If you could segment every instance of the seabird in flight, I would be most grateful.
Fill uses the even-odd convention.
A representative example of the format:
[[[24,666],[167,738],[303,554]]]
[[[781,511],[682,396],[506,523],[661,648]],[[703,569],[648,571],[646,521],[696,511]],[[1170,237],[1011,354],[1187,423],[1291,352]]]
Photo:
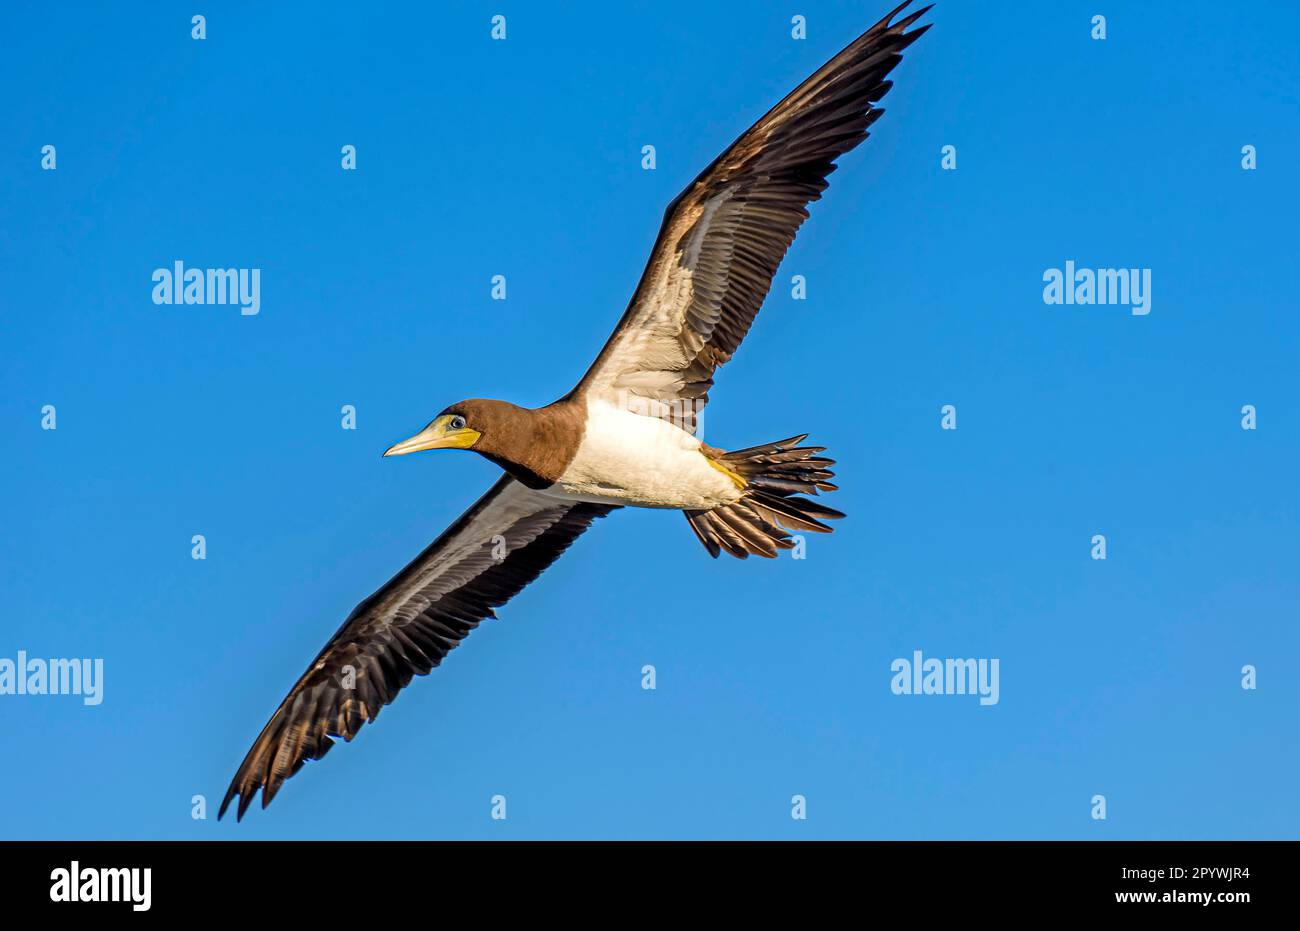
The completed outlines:
[[[718,367],[730,360],[748,331],[812,201],[819,199],[838,158],[865,139],[903,51],[930,27],[908,30],[929,6],[894,22],[905,2],[823,66],[737,139],[669,205],[644,273],[616,330],[575,389],[551,405],[531,410],[503,401],[473,399],[448,406],[420,433],[387,449],[386,457],[433,449],[473,450],[505,470],[480,500],[388,583],[358,605],[282,701],[239,767],[221,804],[219,818],[237,795],[240,819],[260,789],[264,808],[306,761],[323,758],[337,737],[350,741],[414,676],[427,674],[482,621],[541,574],[595,520],[626,506],[680,510],[708,553],[770,557],[793,546],[789,531],[830,532],[824,521],[844,515],[803,496],[834,489],[830,461],[800,436],[728,452],[702,443],[695,427]]]

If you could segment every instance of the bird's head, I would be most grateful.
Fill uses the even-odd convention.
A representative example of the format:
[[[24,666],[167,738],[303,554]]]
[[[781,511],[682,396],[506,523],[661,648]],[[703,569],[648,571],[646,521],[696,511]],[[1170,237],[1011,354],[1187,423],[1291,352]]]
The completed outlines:
[[[419,433],[392,446],[384,453],[384,457],[434,449],[473,449],[484,453],[488,442],[483,439],[499,432],[514,405],[505,402],[479,399],[470,399],[447,407]]]

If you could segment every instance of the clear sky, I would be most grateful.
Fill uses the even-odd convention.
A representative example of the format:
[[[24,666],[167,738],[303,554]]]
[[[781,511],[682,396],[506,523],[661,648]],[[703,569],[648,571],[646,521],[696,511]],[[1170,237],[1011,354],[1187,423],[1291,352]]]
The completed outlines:
[[[383,461],[379,453],[466,395],[544,404],[572,387],[623,312],[670,198],[753,120],[887,10],[884,2],[571,4],[560,14],[530,3],[4,5],[0,114],[0,482],[0,656],[102,658],[105,693],[96,707],[75,696],[0,696],[0,838],[1238,838],[1297,836],[1299,390],[1295,218],[1300,209],[1300,14],[1294,4],[941,2],[900,68],[872,138],[846,157],[784,264],[752,334],[714,389],[706,439],[733,448],[809,431],[835,455],[842,489],[826,500],[850,515],[799,560],[709,560],[679,514],[623,511],[595,526],[562,560],[360,734],[290,780],[269,810],[218,824],[214,813],[233,771],[277,702],[347,613],[485,491],[499,472],[475,455],[436,452]],[[260,269],[260,307],[155,305],[151,274],[174,264]],[[1151,269],[1150,309],[1045,304],[1043,274],[1066,265]],[[892,661],[922,655],[999,660],[1000,697],[893,695]],[[207,39],[191,39],[192,13],[207,15]],[[490,39],[494,13],[507,15],[507,40]],[[506,275],[507,300],[491,300],[492,276]],[[807,300],[791,299],[791,276],[806,276]],[[491,819],[492,796],[507,797],[507,820]],[[791,38],[793,14],[807,16],[807,39]],[[342,146],[356,146],[356,171],[341,169]],[[793,795],[807,798],[807,820],[791,818]],[[207,797],[207,820],[191,818],[193,796]],[[642,146],[656,146],[657,168],[642,170]],[[193,535],[206,537],[206,560],[191,559]]]

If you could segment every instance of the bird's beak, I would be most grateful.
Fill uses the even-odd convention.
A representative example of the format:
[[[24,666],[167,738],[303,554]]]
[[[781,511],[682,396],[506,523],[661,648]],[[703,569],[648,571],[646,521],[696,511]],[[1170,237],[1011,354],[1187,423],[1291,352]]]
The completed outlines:
[[[449,427],[453,415],[446,415],[438,418],[419,433],[410,438],[392,446],[382,454],[386,457],[433,449],[468,449],[479,439],[480,433],[467,427],[456,429]]]

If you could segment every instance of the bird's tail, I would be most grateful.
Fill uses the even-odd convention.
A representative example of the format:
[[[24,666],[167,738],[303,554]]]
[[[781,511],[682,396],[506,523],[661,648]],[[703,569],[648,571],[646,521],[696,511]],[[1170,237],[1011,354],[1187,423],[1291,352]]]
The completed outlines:
[[[825,447],[798,447],[808,434],[732,452],[713,451],[712,458],[716,466],[744,485],[741,499],[729,505],[709,510],[688,510],[684,512],[693,530],[714,558],[722,551],[743,559],[752,554],[769,558],[775,557],[778,549],[791,549],[796,545],[787,531],[808,531],[828,533],[833,529],[820,521],[842,518],[845,514],[798,495],[834,490],[838,487],[829,481],[835,474],[828,470],[835,460],[818,456]]]

